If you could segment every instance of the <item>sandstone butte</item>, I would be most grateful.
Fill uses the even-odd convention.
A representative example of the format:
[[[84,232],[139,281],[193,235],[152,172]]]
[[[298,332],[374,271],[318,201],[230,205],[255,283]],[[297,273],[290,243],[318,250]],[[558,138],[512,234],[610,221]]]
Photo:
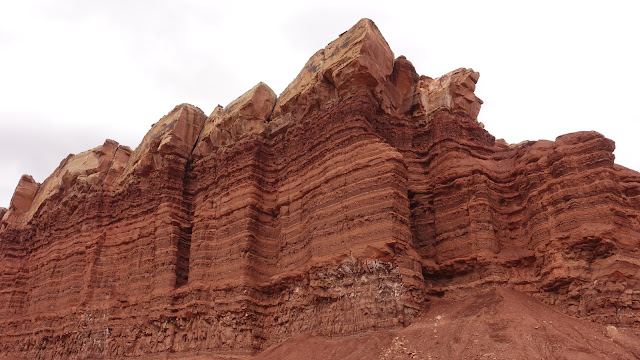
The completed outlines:
[[[0,359],[180,359],[632,359],[640,357],[640,174],[614,163],[614,142],[593,131],[566,134],[553,140],[528,141],[513,146],[490,135],[476,119],[482,102],[473,92],[480,74],[470,69],[459,69],[435,79],[419,75],[405,56],[396,57],[372,21],[364,19],[314,55],[279,97],[262,82],[225,107],[218,106],[208,118],[199,108],[182,103],[155,124],[135,151],[112,140],[78,155],[69,155],[41,185],[28,175],[21,177],[8,209],[0,211]]]

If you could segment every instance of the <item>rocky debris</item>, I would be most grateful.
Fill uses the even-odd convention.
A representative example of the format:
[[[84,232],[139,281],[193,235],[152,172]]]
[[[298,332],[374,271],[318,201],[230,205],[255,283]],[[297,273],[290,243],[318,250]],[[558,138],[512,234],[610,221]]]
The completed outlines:
[[[470,69],[459,69],[436,79],[418,75],[406,57],[395,57],[374,23],[365,18],[313,56],[290,86],[278,97],[262,82],[222,109],[219,105],[209,117],[194,105],[180,104],[155,124],[134,151],[111,140],[91,150],[67,157],[41,185],[24,175],[2,220],[0,239],[0,357],[51,358],[120,358],[125,357],[226,358],[332,358],[359,358],[596,357],[631,358],[638,355],[640,295],[640,236],[640,174],[613,163],[614,143],[597,132],[581,132],[512,146],[491,136],[476,119],[482,102],[474,93],[479,74]],[[568,332],[584,327],[595,329],[576,335]],[[543,312],[547,316],[542,323],[531,320]],[[488,318],[501,313],[502,324]],[[526,345],[530,340],[537,344],[533,353]],[[559,349],[557,344],[571,344],[568,350]],[[604,329],[616,325],[617,335]],[[368,350],[355,346],[361,339]],[[530,320],[518,322],[521,312]],[[426,328],[433,337],[422,339]]]
[[[606,327],[606,333],[608,337],[614,338],[618,335],[618,331],[616,327],[612,325],[610,325]]]
[[[309,334],[300,335],[268,348],[254,358],[262,360],[291,360],[304,358],[309,360],[342,359],[382,359],[386,360],[423,359],[439,360],[458,359],[636,359],[640,354],[636,341],[638,334],[630,329],[618,330],[613,326],[606,326],[562,314],[522,293],[502,287],[479,289],[472,295],[461,297],[445,297],[434,300],[429,310],[407,327],[391,329],[382,329],[355,337],[326,337]],[[616,333],[614,341],[609,333]]]

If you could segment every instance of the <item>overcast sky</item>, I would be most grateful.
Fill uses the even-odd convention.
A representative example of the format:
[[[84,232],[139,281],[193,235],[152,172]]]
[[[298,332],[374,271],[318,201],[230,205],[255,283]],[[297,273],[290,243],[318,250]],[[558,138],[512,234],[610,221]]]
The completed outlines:
[[[405,55],[421,74],[436,77],[460,67],[470,67],[482,74],[475,93],[485,102],[478,118],[489,132],[514,144],[523,140],[552,139],[561,134],[582,130],[595,130],[616,141],[616,162],[640,171],[638,132],[640,121],[640,6],[638,1],[415,1],[326,1],[312,3],[267,1],[224,3],[213,1],[114,1],[58,0],[52,1],[0,0],[0,206],[6,207],[22,173],[32,174],[38,183],[43,181],[69,153],[78,153],[101,144],[108,137],[135,149],[151,125],[177,105],[184,102],[196,105],[209,114],[217,104],[225,105],[262,80],[279,94],[313,54],[365,16],[375,21],[396,55]]]

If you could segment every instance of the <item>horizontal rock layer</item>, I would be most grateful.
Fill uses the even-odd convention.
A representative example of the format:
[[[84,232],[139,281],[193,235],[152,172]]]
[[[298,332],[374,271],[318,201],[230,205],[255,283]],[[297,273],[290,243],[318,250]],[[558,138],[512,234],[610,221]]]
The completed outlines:
[[[482,101],[473,94],[479,73],[461,68],[436,79],[418,75],[407,58],[395,57],[373,23],[365,19],[313,56],[292,84],[278,97],[264,84],[259,84],[226,107],[217,107],[209,117],[192,105],[181,104],[155,124],[135,151],[108,139],[102,146],[67,158],[42,185],[23,175],[8,210],[0,212],[0,355],[30,358],[154,358],[158,356],[245,358],[306,331],[321,336],[339,336],[409,325],[428,309],[432,300],[444,296],[465,296],[494,285],[515,288],[575,316],[618,326],[639,327],[640,174],[614,164],[614,143],[594,131],[568,134],[551,141],[533,141],[511,146],[494,139],[476,120]]]

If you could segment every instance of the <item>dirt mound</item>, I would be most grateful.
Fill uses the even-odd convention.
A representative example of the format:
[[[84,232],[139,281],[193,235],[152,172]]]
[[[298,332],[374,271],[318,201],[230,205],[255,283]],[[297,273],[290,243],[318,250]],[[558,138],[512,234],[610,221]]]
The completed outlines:
[[[640,336],[637,330],[615,328],[568,316],[520,292],[507,288],[495,287],[458,297],[451,294],[442,299],[433,301],[431,308],[406,328],[374,331],[356,336],[333,338],[315,336],[310,333],[301,335],[269,348],[254,358],[259,360],[292,359],[346,359],[373,359],[386,360],[417,359],[637,359],[640,355],[638,344]]]

